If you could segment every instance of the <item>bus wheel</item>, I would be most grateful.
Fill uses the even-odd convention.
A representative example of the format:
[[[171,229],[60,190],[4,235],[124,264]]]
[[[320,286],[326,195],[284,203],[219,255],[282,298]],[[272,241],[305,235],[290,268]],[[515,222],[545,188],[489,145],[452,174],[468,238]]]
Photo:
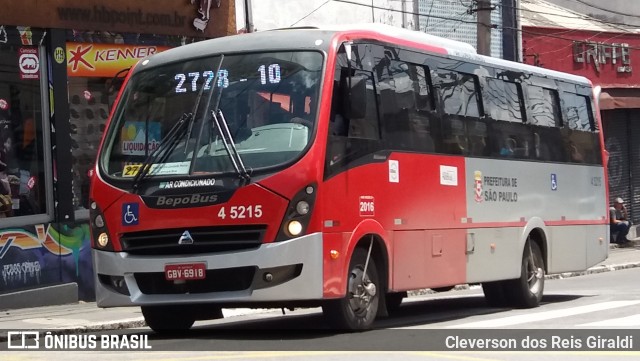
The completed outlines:
[[[351,261],[350,260],[346,297],[338,300],[333,300],[329,301],[323,305],[323,312],[328,321],[334,328],[353,331],[366,330],[371,328],[377,313],[380,294],[380,286],[377,267],[373,258],[369,258],[365,275],[364,271],[368,253],[366,249],[362,248],[355,248]]]
[[[513,306],[525,308],[538,307],[543,295],[545,275],[543,258],[542,253],[537,243],[530,240],[525,244],[522,263],[521,277],[510,281],[507,289],[510,291],[509,297]]]
[[[167,333],[175,331],[184,331],[191,328],[195,321],[195,316],[187,306],[142,306],[141,310],[147,324],[152,330],[158,333]]]
[[[393,292],[391,293],[387,293],[385,297],[386,297],[385,301],[387,309],[387,312],[390,314],[396,312],[400,306],[404,298],[408,296],[406,292]]]

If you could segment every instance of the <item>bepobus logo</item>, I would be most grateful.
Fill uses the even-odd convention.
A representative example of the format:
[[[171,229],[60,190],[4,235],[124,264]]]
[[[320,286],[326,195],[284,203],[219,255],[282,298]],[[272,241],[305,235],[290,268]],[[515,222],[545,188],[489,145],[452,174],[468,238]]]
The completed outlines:
[[[10,331],[7,333],[8,339],[7,344],[9,349],[39,349],[40,345],[39,340],[39,332],[35,331]]]
[[[191,206],[204,205],[216,203],[218,200],[218,196],[215,194],[208,195],[198,194],[191,194],[193,195],[181,196],[159,196],[156,202],[156,206],[163,207],[170,207]]]

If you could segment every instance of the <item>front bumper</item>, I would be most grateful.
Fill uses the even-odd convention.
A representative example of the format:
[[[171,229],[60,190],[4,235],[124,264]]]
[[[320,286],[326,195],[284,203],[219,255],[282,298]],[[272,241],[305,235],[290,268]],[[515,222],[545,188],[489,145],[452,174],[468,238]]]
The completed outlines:
[[[213,254],[170,256],[135,256],[122,252],[109,252],[92,250],[92,255],[96,280],[96,299],[99,307],[107,307],[176,304],[219,303],[231,304],[235,303],[268,302],[323,299],[323,240],[321,232],[286,241],[265,244],[254,250]],[[207,279],[199,281],[198,291],[194,292],[188,288],[181,290],[184,285],[175,285],[171,282],[164,280],[164,265],[172,263],[193,263],[204,262],[207,266]],[[208,276],[213,275],[220,277],[237,276],[242,273],[247,273],[247,285],[226,290],[222,287],[208,287],[217,280]],[[104,280],[114,276],[124,278],[128,295],[118,291]],[[280,282],[269,283],[264,281],[262,275],[269,270],[281,271]],[[147,285],[153,280],[154,286]],[[231,284],[227,278],[226,285]]]

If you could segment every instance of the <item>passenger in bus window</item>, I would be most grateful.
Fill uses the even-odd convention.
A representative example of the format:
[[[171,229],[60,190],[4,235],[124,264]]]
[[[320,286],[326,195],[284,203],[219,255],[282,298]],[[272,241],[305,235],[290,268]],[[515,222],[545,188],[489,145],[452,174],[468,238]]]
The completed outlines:
[[[570,149],[571,160],[574,162],[580,163],[584,162],[584,157],[574,142],[569,143]]]
[[[624,200],[618,196],[614,202],[613,207],[610,207],[610,219],[611,241],[612,243],[616,243],[622,246],[628,246],[633,245],[633,242],[629,241],[626,237],[629,232],[630,227],[630,223],[627,210],[624,204]]]
[[[507,157],[512,157],[514,154],[516,146],[516,141],[512,138],[508,137],[505,141],[503,146],[500,151],[500,155]]]

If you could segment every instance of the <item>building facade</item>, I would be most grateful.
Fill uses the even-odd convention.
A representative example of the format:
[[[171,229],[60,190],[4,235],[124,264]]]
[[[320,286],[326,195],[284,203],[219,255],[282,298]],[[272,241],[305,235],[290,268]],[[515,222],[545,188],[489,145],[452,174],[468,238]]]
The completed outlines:
[[[444,0],[414,0],[418,2],[419,18],[419,28],[421,32],[443,37],[454,40],[464,42],[476,47],[477,43],[477,9],[479,5],[474,1]],[[511,4],[511,1],[499,0],[490,0],[491,6],[491,24],[495,26],[491,31],[491,56],[500,58],[504,58],[503,53],[503,11],[506,15],[510,13],[511,8],[504,4]]]
[[[3,297],[21,291],[72,283],[77,284],[79,299],[90,300],[94,298],[88,218],[90,176],[100,139],[125,70],[145,56],[187,43],[236,33],[235,0],[139,0],[134,3],[124,0],[101,1],[91,0],[23,0],[6,5],[0,13],[0,137],[2,144],[0,156],[0,305]]]
[[[608,0],[604,2],[601,0],[547,0],[551,3],[597,19],[612,23],[620,23],[633,26],[640,27],[640,2],[625,0]]]
[[[608,164],[610,200],[620,196],[628,202],[634,223],[640,222],[640,35],[631,27],[599,20],[540,0],[522,0],[522,12],[523,56],[526,63],[587,77],[596,86],[601,86],[600,107],[606,148],[610,154]]]

